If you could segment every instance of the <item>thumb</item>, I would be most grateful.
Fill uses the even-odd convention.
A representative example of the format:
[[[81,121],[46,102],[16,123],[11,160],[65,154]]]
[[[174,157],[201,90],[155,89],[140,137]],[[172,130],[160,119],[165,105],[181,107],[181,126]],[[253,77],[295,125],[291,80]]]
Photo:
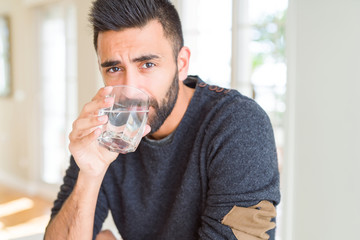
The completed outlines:
[[[150,125],[146,125],[145,128],[143,135],[143,137],[150,133],[151,129]]]

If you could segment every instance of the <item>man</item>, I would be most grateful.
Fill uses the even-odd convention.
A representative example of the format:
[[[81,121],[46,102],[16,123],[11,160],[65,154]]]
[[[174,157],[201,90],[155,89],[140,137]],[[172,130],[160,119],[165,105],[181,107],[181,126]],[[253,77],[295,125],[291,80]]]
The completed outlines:
[[[94,31],[94,43],[98,58],[100,70],[106,87],[100,89],[92,101],[85,105],[74,125],[70,137],[71,162],[52,212],[52,217],[46,231],[45,239],[114,239],[110,231],[100,231],[110,209],[120,234],[125,239],[243,239],[274,239],[275,206],[279,201],[279,178],[273,132],[268,118],[264,112],[254,101],[243,96],[236,91],[208,85],[197,77],[187,75],[191,50],[184,46],[180,21],[175,8],[166,0],[95,0],[90,16]],[[108,121],[106,116],[98,117],[98,110],[112,105],[113,99],[105,96],[111,92],[112,86],[122,84],[135,86],[148,93],[151,99],[147,131],[136,152],[123,155],[111,152],[98,145],[97,138],[100,134],[98,127]]]

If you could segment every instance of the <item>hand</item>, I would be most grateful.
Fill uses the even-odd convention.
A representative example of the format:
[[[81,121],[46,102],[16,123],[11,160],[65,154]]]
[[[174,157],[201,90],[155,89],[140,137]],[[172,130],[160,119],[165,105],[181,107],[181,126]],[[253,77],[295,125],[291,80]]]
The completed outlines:
[[[112,152],[103,147],[100,146],[97,140],[101,133],[101,129],[99,127],[108,121],[107,115],[98,116],[99,110],[103,108],[107,108],[113,105],[114,99],[106,96],[110,94],[113,88],[110,85],[99,90],[91,102],[87,103],[82,110],[78,118],[73,122],[73,129],[69,136],[70,142],[69,149],[82,172],[92,176],[97,176],[102,173],[104,173],[108,167],[117,157],[118,153]],[[143,136],[147,135],[151,129],[149,125],[146,125]]]
[[[74,122],[72,131],[69,136],[70,142],[69,149],[82,172],[86,173],[92,176],[96,176],[105,172],[110,163],[115,160],[118,154],[107,150],[99,145],[97,139],[101,133],[99,126],[105,124],[109,118],[106,115],[102,116],[98,116],[99,109],[110,107],[113,103],[114,99],[106,96],[111,93],[113,87],[106,87],[99,90],[91,102],[87,103],[83,108],[78,117]]]
[[[96,240],[116,240],[116,238],[110,230],[104,230],[102,231],[97,235]]]

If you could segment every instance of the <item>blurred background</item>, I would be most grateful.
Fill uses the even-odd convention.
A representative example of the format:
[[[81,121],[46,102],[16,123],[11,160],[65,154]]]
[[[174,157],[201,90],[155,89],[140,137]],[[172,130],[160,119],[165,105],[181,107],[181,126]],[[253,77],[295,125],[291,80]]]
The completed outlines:
[[[275,132],[281,176],[282,201],[278,208],[277,240],[357,239],[360,226],[360,189],[357,185],[360,181],[360,107],[360,26],[360,0],[172,0],[181,15],[184,31],[185,43],[192,51],[190,74],[195,74],[211,84],[234,88],[257,101],[270,116]],[[92,0],[0,0],[0,239],[40,240],[49,219],[50,209],[58,191],[69,157],[67,137],[71,129],[71,124],[84,104],[90,100],[102,84],[92,43],[92,30],[87,17]],[[105,225],[111,229],[115,228],[109,217]]]

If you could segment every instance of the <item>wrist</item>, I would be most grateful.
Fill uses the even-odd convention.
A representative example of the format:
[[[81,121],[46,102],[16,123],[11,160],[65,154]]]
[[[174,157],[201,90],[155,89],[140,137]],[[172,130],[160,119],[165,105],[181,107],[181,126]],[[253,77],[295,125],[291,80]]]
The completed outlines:
[[[75,183],[74,189],[72,194],[72,198],[76,206],[74,209],[77,209],[79,212],[84,213],[81,209],[85,209],[85,215],[86,214],[90,213],[89,209],[93,209],[95,207],[101,185],[102,184],[103,176],[94,176],[83,173],[80,169],[79,173],[76,184]]]
[[[74,159],[76,163],[80,170],[79,171],[79,175],[80,175],[84,178],[86,178],[91,181],[94,179],[103,178],[110,164],[105,161],[105,160],[92,157],[77,155],[73,154]]]
[[[80,169],[77,180],[77,184],[79,188],[82,188],[86,190],[100,188],[101,185],[107,169],[106,169],[102,171],[93,172],[89,173],[90,172],[83,171]]]

